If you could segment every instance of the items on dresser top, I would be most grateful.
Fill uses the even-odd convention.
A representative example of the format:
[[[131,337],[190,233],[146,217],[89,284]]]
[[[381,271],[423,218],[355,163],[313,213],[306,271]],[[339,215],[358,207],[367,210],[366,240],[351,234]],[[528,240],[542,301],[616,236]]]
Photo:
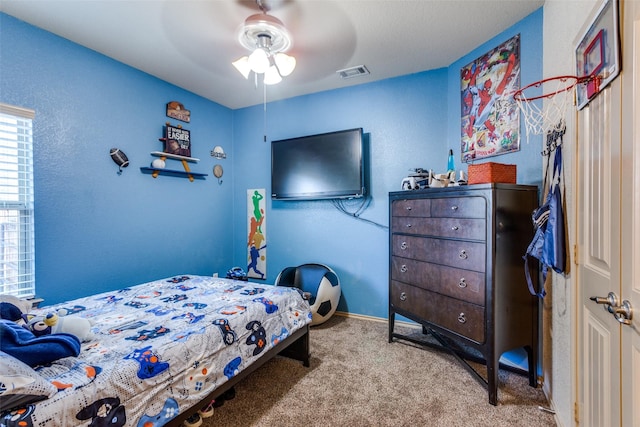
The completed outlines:
[[[504,352],[521,347],[527,351],[529,384],[533,387],[537,385],[538,319],[537,299],[529,293],[522,268],[521,256],[533,234],[530,218],[531,212],[537,204],[537,187],[495,183],[476,185],[390,193],[390,243],[389,342],[407,337],[394,332],[395,315],[399,314],[423,325],[423,333],[432,335],[441,344],[436,347],[450,350],[479,379],[487,386],[490,404],[497,405],[497,377],[500,357]],[[463,347],[475,350],[482,355],[481,362],[487,365],[487,379],[477,373],[465,360],[474,358]]]
[[[459,177],[456,181],[456,170],[451,170],[446,173],[435,174],[432,170],[428,170],[420,168],[416,168],[413,173],[410,174],[401,181],[401,190],[416,190],[430,188],[439,188],[451,186],[459,186],[467,184],[467,174],[462,170],[459,171]]]

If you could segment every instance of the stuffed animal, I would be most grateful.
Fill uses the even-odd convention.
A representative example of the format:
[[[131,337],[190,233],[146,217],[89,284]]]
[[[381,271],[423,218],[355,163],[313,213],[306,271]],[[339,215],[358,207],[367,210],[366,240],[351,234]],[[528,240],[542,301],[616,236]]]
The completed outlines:
[[[93,323],[88,319],[77,316],[65,316],[62,311],[58,311],[58,322],[52,328],[52,333],[68,333],[76,336],[83,342],[89,341],[94,338],[91,330]]]
[[[0,319],[10,320],[24,327],[37,336],[60,333],[66,333],[74,335],[82,341],[90,341],[93,336],[91,331],[92,323],[87,319],[77,316],[66,316],[67,311],[63,309],[43,315],[37,314],[28,314],[32,307],[28,301],[9,295],[0,295]]]
[[[32,332],[35,336],[39,336],[46,335],[53,333],[53,326],[57,324],[58,320],[58,315],[54,313],[48,313],[43,316],[41,315],[27,314],[23,314],[22,317],[26,324],[26,328]]]
[[[36,336],[40,336],[48,334],[65,333],[74,335],[79,338],[82,342],[90,341],[93,336],[91,331],[92,323],[87,319],[77,316],[64,316],[65,311],[59,311],[56,313],[48,313],[44,315],[27,315],[28,320],[27,323],[28,329],[32,331]]]

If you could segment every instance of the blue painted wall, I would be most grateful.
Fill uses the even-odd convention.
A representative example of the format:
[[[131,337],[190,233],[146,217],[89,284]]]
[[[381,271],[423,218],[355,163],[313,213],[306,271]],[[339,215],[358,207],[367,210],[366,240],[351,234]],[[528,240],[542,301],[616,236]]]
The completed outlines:
[[[446,95],[446,69],[440,69],[364,85],[305,96],[267,104],[267,143],[263,142],[263,107],[259,106],[234,111],[234,144],[235,160],[234,204],[237,208],[234,218],[235,241],[246,242],[246,220],[241,216],[246,207],[246,188],[265,188],[270,195],[270,140],[358,127],[363,127],[369,152],[370,181],[369,192],[374,200],[362,216],[385,227],[388,223],[388,192],[400,189],[401,179],[414,167],[446,167],[446,138],[446,109],[442,108]],[[331,201],[271,201],[267,200],[267,281],[273,281],[282,268],[309,262],[328,264],[340,277],[343,294],[338,310],[386,318],[388,302],[388,229],[344,215],[334,208]],[[246,247],[236,247],[234,258],[240,264],[246,257]],[[355,200],[347,203],[355,211],[361,202]]]
[[[229,148],[232,140],[232,111],[97,53],[0,13],[0,62],[0,101],[34,109],[34,155],[37,294],[50,303],[182,273],[210,274],[221,266],[232,264],[232,255],[228,249],[232,240],[231,227],[233,210],[230,206],[231,185],[219,185],[211,176],[212,159],[208,153],[217,143]],[[210,173],[209,180],[190,182],[186,179],[143,175],[139,168],[152,162],[149,152],[160,150],[167,101],[180,100],[192,113],[192,122],[183,126],[190,130],[194,149],[192,155],[203,161],[190,167],[195,171]],[[132,164],[119,176],[109,153],[111,147],[121,147]],[[228,160],[223,164],[228,174],[233,174],[232,164]]]
[[[246,189],[265,188],[270,195],[270,141],[280,139],[362,126],[368,137],[372,203],[362,217],[388,227],[388,192],[399,190],[402,178],[413,168],[420,167],[446,172],[448,148],[455,149],[457,169],[466,169],[468,165],[460,163],[460,68],[517,34],[521,34],[522,85],[542,78],[542,8],[509,29],[483,44],[448,67],[363,85],[275,102],[267,104],[267,143],[263,142],[264,114],[262,105],[234,111],[234,207],[234,241],[242,244],[234,249],[234,259],[238,265],[246,265],[246,217]],[[338,310],[385,318],[388,310],[388,230],[341,214],[329,201],[292,202],[267,200],[267,281],[273,281],[282,268],[309,262],[319,262],[331,266],[341,279],[343,293]],[[520,151],[484,160],[518,165],[518,184],[538,184],[541,176],[540,143],[523,137]],[[349,203],[356,209],[358,202]]]
[[[541,8],[510,28],[482,44],[471,52],[455,62],[448,67],[448,88],[447,92],[448,106],[448,117],[453,118],[449,123],[447,135],[450,147],[460,155],[460,116],[461,112],[460,79],[460,69],[509,39],[520,33],[521,53],[521,87],[542,79],[543,37],[542,29],[543,19],[543,12]],[[479,164],[487,161],[517,165],[517,182],[521,184],[541,185],[541,149],[542,137],[534,135],[526,136],[524,123],[521,117],[521,151],[479,160],[473,163]],[[532,91],[526,91],[529,96],[536,93]]]
[[[35,109],[36,267],[38,294],[50,303],[176,274],[224,272],[233,265],[246,266],[246,189],[270,188],[270,140],[357,127],[364,128],[369,154],[371,205],[361,216],[372,222],[359,221],[338,212],[329,201],[297,202],[267,202],[267,282],[272,282],[283,267],[309,262],[326,263],[336,270],[344,286],[339,310],[385,318],[388,312],[388,192],[399,190],[401,179],[414,167],[445,169],[449,147],[459,152],[460,100],[459,69],[513,35],[521,33],[523,84],[542,77],[542,9],[447,67],[353,87],[267,103],[266,124],[262,105],[233,111],[0,13],[0,101]],[[184,179],[161,177],[155,180],[138,169],[151,163],[150,151],[159,149],[166,102],[177,99],[192,111],[192,122],[183,126],[192,132],[194,156],[203,160],[192,168],[209,174],[214,163],[208,152],[216,145],[222,145],[229,157],[220,161],[225,171],[222,186],[210,175],[207,180],[190,183]],[[540,180],[539,144],[522,142],[522,151],[490,159],[504,163],[518,163],[518,182],[534,183]],[[114,146],[124,149],[132,163],[119,177],[107,151]],[[355,212],[359,202],[348,202]]]

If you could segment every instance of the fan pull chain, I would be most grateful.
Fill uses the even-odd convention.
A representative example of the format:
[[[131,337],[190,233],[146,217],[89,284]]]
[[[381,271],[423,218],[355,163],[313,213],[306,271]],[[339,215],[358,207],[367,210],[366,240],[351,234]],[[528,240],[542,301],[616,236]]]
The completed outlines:
[[[267,115],[266,94],[266,86],[263,82],[263,116],[263,142],[267,142]]]

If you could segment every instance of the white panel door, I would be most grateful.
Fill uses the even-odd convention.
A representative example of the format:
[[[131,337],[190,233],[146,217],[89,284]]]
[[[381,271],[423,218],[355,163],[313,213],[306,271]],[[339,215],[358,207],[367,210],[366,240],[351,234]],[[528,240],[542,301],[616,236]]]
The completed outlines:
[[[640,358],[639,313],[627,322],[623,307],[640,307],[640,142],[638,138],[640,122],[640,81],[637,76],[640,45],[640,1],[621,1],[623,59],[622,74],[599,94],[578,115],[577,166],[577,182],[580,188],[577,195],[578,291],[578,383],[580,410],[575,421],[582,426],[640,426],[640,390]],[[600,297],[599,305],[591,297]]]
[[[622,325],[621,349],[622,365],[621,375],[622,387],[622,426],[640,426],[640,0],[623,2],[623,67],[624,73],[622,81],[623,114],[622,119],[622,217],[622,244],[621,249],[622,271],[621,300],[627,300],[635,311],[629,325]]]
[[[579,332],[580,382],[581,408],[580,425],[591,426],[620,426],[620,375],[620,325],[604,307],[589,298],[596,296],[606,298],[611,291],[620,296],[620,163],[620,129],[614,117],[620,117],[620,78],[600,93],[580,112],[578,122],[578,178],[579,192],[577,196],[578,224],[578,277],[581,289],[578,310]]]

